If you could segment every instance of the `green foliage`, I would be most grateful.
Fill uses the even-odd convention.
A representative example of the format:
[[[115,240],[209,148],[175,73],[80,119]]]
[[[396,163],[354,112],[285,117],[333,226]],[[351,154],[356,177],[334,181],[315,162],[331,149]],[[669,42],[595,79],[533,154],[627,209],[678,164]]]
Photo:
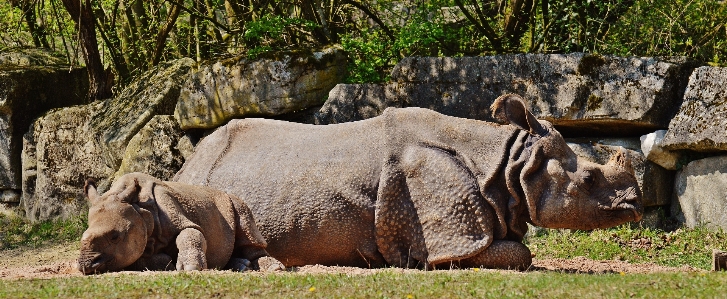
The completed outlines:
[[[25,219],[16,215],[0,214],[0,250],[17,248],[23,246],[34,247],[38,247],[50,241],[63,241],[78,240],[87,227],[85,216],[79,216],[67,220],[47,221],[32,223]]]
[[[705,62],[722,65],[727,61],[727,33],[725,26],[727,22],[727,2],[715,0],[642,0],[637,2],[630,11],[622,16],[609,34],[604,44],[604,52],[620,55],[659,56],[685,56],[695,58]]]
[[[97,20],[97,37],[105,66],[113,69],[122,84],[161,61],[190,57],[202,60],[229,54],[246,54],[252,59],[265,52],[307,48],[319,48],[332,44],[340,44],[350,55],[349,75],[345,82],[354,83],[386,81],[394,65],[405,56],[438,56],[489,55],[507,53],[561,53],[577,51],[626,56],[687,56],[716,65],[723,65],[727,60],[727,2],[719,0],[584,0],[580,1],[552,0],[495,1],[479,0],[430,0],[426,1],[366,0],[339,0],[333,1],[307,0],[275,1],[261,0],[191,1],[126,1],[103,0],[92,1],[94,15]],[[70,64],[79,64],[81,52],[74,23],[59,0],[18,1],[0,1],[0,48],[44,45],[65,54]],[[31,13],[35,18],[24,18],[23,11]]]
[[[646,228],[633,228],[628,225],[623,225],[615,228],[588,232],[582,231],[574,231],[546,230],[526,240],[527,245],[538,258],[572,258],[578,256],[583,256],[596,260],[623,260],[633,263],[640,263],[651,262],[666,266],[677,266],[688,265],[703,269],[710,269],[712,249],[719,249],[724,250],[727,243],[727,233],[720,230],[714,231],[701,227],[693,229],[681,229],[671,232],[667,232]]]
[[[247,55],[252,59],[263,53],[278,50],[286,49],[292,42],[293,36],[289,32],[297,30],[312,31],[319,27],[316,23],[304,19],[292,17],[286,17],[275,15],[266,15],[260,19],[248,23],[244,32],[243,36],[248,46]]]
[[[627,275],[611,274],[594,275],[553,272],[522,273],[514,272],[496,272],[465,270],[457,271],[403,272],[393,269],[367,275],[323,274],[318,275],[289,273],[279,274],[193,272],[182,272],[151,275],[133,275],[129,274],[30,280],[0,280],[0,298],[142,298],[153,297],[176,298],[210,298],[214,297],[233,298],[464,298],[708,298],[722,298],[727,290],[727,273],[660,273]]]

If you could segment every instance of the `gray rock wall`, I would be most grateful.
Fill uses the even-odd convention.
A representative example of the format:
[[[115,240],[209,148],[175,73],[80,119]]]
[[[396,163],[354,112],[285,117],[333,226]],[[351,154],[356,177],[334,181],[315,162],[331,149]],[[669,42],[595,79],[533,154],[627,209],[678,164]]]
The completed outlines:
[[[335,85],[343,81],[346,69],[346,57],[338,48],[328,48],[319,52],[296,52],[250,61],[242,57],[238,57],[201,65],[192,75],[183,88],[174,114],[182,129],[209,129],[218,127],[233,118],[250,117],[271,117],[292,112],[323,104],[328,93]]]
[[[114,175],[113,180],[120,178],[124,174],[135,172],[140,172],[148,174],[162,180],[171,180],[174,175],[182,166],[186,158],[193,153],[194,147],[190,138],[181,129],[172,115],[157,115],[152,118],[130,141],[126,149],[121,165]]]
[[[727,68],[713,67],[700,67],[693,72],[689,80],[689,84],[684,95],[684,100],[677,115],[671,121],[669,128],[662,142],[663,147],[670,150],[690,150],[711,152],[718,151],[727,151]]]
[[[21,166],[22,137],[28,129],[34,118],[53,108],[69,106],[79,104],[87,103],[86,96],[88,88],[88,77],[84,68],[71,68],[48,51],[27,49],[23,51],[0,53],[0,190],[1,196],[0,202],[11,203],[16,203],[20,200],[21,178],[22,173]]]
[[[413,57],[403,59],[392,71],[391,82],[378,86],[368,84],[335,88],[317,116],[317,123],[322,124],[358,120],[371,115],[371,110],[382,111],[381,107],[389,105],[397,107],[415,106],[428,108],[453,116],[491,121],[489,107],[496,97],[506,93],[517,93],[529,100],[530,108],[537,117],[551,121],[565,136],[634,136],[666,128],[680,103],[682,91],[687,79],[683,75],[695,67],[695,63],[684,59],[626,58],[575,53],[571,54],[519,54],[481,57],[443,58],[431,57]]]
[[[719,156],[694,161],[685,166],[677,175],[674,191],[676,198],[674,209],[676,215],[689,227],[704,225],[711,228],[720,228],[727,231],[727,156]]]
[[[56,63],[57,57],[31,57],[24,54],[0,55],[0,171],[0,185],[4,176],[15,183],[0,186],[0,203],[21,201],[28,218],[38,220],[76,215],[87,207],[81,189],[87,176],[98,179],[102,190],[123,173],[142,171],[166,180],[173,175],[193,149],[196,138],[235,117],[269,117],[291,121],[328,124],[360,120],[380,115],[387,107],[426,107],[449,115],[491,121],[489,106],[498,95],[511,92],[524,95],[535,115],[554,123],[565,136],[580,136],[585,138],[569,139],[569,144],[582,159],[604,164],[616,151],[623,150],[631,157],[643,193],[644,203],[652,213],[649,223],[661,223],[660,217],[669,216],[668,205],[686,224],[713,223],[720,227],[721,192],[727,181],[722,179],[722,157],[727,155],[722,112],[727,111],[727,70],[704,66],[695,70],[695,62],[672,58],[625,58],[577,53],[561,55],[524,54],[481,57],[440,58],[407,57],[393,70],[390,82],[382,84],[335,84],[342,80],[346,62],[342,52],[331,49],[309,55],[274,55],[255,61],[236,58],[209,62],[200,66],[188,59],[166,64],[139,77],[115,99],[51,111],[32,121],[50,107],[78,104],[61,100],[62,88],[40,88],[43,94],[33,99],[31,88],[19,83],[31,80],[31,76],[4,80],[2,63],[32,67],[33,62]],[[12,156],[20,145],[22,139],[22,159]],[[317,109],[327,93],[329,99]],[[33,103],[43,103],[37,111]]]
[[[54,110],[37,119],[32,128],[24,137],[22,165],[22,204],[28,218],[32,220],[42,220],[56,218],[66,218],[71,215],[77,214],[86,209],[85,201],[82,190],[86,178],[95,178],[99,184],[99,190],[104,191],[110,184],[114,174],[120,166],[129,141],[157,114],[172,114],[182,86],[195,62],[188,58],[168,63],[163,63],[139,77],[115,98],[84,105]]]

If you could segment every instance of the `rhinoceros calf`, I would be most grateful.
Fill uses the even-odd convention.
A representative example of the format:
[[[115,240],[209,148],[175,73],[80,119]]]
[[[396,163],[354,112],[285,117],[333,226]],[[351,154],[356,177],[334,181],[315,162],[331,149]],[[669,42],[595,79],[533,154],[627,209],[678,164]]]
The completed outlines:
[[[267,252],[287,266],[314,264],[372,267],[390,265],[413,267],[449,266],[454,263],[464,267],[525,268],[531,264],[531,252],[521,243],[529,222],[542,227],[584,229],[604,228],[641,219],[640,192],[630,163],[623,154],[616,155],[606,166],[580,161],[549,122],[539,121],[527,110],[521,97],[512,94],[499,97],[492,106],[493,115],[509,125],[446,116],[423,108],[387,109],[381,116],[351,123],[317,126],[262,119],[234,120],[203,139],[175,178],[179,182],[211,186],[240,197],[251,209],[261,232],[268,243]]]
[[[267,255],[265,242],[255,225],[251,212],[243,202],[235,197],[211,188],[163,181],[142,173],[131,173],[123,176],[103,195],[99,196],[92,181],[88,181],[84,189],[90,203],[89,226],[82,236],[79,270],[86,274],[109,271],[126,270],[160,270],[174,268],[181,270],[196,270],[225,267],[228,262],[230,267],[244,268],[250,262]]]

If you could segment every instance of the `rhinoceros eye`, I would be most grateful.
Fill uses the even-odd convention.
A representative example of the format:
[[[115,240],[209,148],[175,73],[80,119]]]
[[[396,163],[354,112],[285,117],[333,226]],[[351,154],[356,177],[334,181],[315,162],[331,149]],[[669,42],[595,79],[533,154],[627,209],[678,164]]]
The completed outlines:
[[[121,236],[120,232],[114,230],[110,232],[108,237],[110,242],[115,243],[117,243],[119,240]]]
[[[583,181],[582,187],[585,189],[589,189],[594,185],[596,176],[594,172],[590,170],[585,170],[581,172],[582,183]]]

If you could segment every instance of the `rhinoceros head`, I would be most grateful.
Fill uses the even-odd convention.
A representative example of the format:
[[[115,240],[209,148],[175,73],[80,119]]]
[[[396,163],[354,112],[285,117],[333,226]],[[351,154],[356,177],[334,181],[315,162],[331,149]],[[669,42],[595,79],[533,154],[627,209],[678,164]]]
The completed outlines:
[[[498,98],[492,108],[493,116],[529,132],[532,144],[524,151],[524,155],[529,155],[519,175],[519,180],[526,201],[531,222],[536,225],[551,228],[566,228],[586,230],[611,227],[630,221],[639,221],[642,216],[641,193],[629,159],[623,152],[618,152],[607,164],[602,165],[579,159],[576,155],[566,144],[563,138],[548,121],[538,121],[526,108],[522,98],[511,94]]]
[[[110,190],[102,195],[98,194],[95,184],[91,180],[87,181],[84,190],[90,204],[88,219],[89,228],[82,235],[79,261],[79,270],[86,274],[109,271],[117,271],[129,266],[142,256],[146,246],[148,238],[153,231],[154,219],[149,211],[138,207],[140,187],[135,179],[117,182]]]

